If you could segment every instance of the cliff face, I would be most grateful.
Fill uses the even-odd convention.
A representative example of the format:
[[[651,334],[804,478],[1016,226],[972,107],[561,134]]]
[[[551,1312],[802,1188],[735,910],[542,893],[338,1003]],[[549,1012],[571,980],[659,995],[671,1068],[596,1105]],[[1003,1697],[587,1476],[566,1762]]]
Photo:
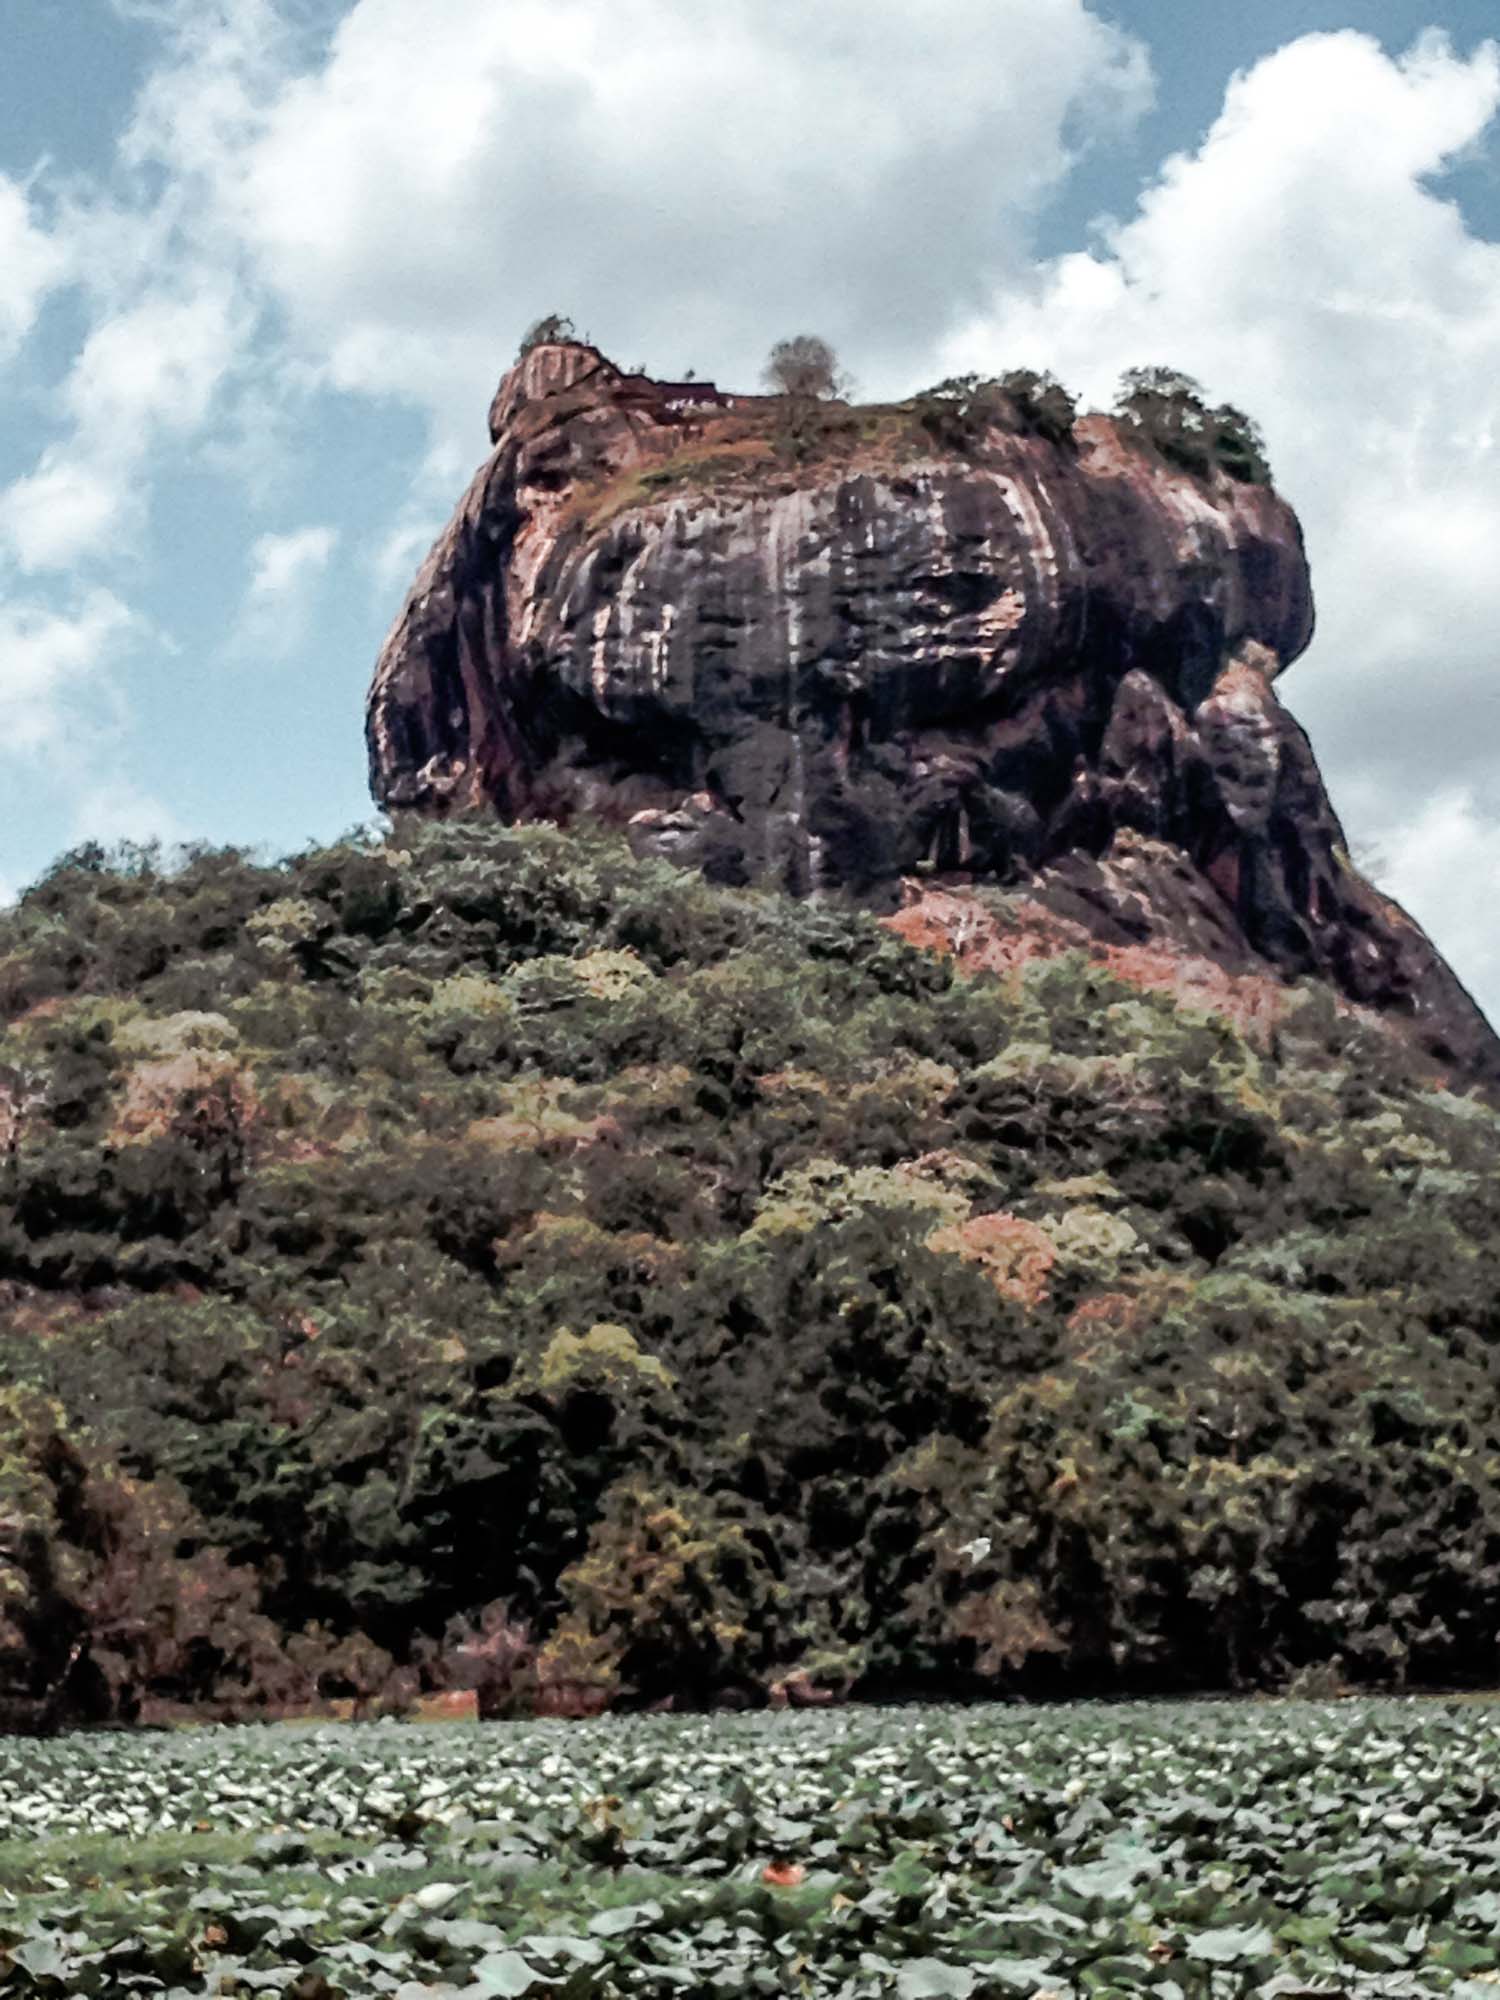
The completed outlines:
[[[376,665],[367,714],[372,788],[381,805],[439,812],[484,806],[509,819],[600,817],[625,824],[639,851],[670,855],[725,881],[775,881],[799,893],[837,886],[894,903],[901,880],[919,874],[1024,884],[1028,900],[1104,945],[1152,944],[1239,970],[1324,976],[1347,998],[1402,1017],[1419,1043],[1458,1074],[1500,1085],[1500,1044],[1418,927],[1354,871],[1305,735],[1278,703],[1273,682],[1311,637],[1312,599],[1297,519],[1270,488],[1182,472],[1099,416],[1063,442],[992,424],[962,453],[936,448],[909,411],[853,411],[813,457],[791,465],[773,447],[774,405],[622,375],[591,347],[537,347],[504,378],[490,413],[494,447],[421,570]]]

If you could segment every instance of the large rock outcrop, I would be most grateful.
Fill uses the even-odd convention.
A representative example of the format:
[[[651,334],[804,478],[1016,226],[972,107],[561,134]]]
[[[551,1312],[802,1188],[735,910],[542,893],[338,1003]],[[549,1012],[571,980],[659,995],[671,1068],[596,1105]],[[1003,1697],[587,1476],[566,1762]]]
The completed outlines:
[[[490,413],[494,447],[422,568],[382,652],[368,699],[368,736],[374,797],[390,809],[490,809],[512,819],[598,817],[625,824],[637,849],[670,855],[724,880],[777,882],[799,893],[836,888],[890,903],[913,874],[1025,884],[1028,899],[1108,945],[1152,944],[1244,971],[1321,975],[1347,998],[1394,1016],[1454,1075],[1500,1087],[1500,1043],[1419,928],[1354,870],[1305,735],[1276,699],[1274,679],[1306,646],[1313,626],[1310,585],[1296,516],[1268,486],[1184,471],[1106,417],[1086,417],[1062,440],[998,420],[956,449],[938,447],[906,406],[834,414],[815,450],[789,451],[781,405],[623,374],[591,347],[537,346],[503,380]]]

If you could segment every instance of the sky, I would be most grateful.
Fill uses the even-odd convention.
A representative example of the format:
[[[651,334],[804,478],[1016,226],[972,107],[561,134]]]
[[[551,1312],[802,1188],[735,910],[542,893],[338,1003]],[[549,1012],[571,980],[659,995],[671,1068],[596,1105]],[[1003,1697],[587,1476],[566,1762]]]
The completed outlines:
[[[951,372],[1046,366],[1100,408],[1127,366],[1166,363],[1254,414],[1309,541],[1319,631],[1281,691],[1309,732],[1356,853],[1425,926],[1496,1021],[1500,1013],[1500,32],[1495,0],[1261,0],[1247,9],[1188,0],[407,0],[0,0],[0,898],[83,839],[212,840],[286,852],[368,820],[361,706],[372,663],[420,558],[485,450],[487,401],[528,323],[561,311],[623,364],[754,388],[772,342],[805,329],[828,337],[864,395],[902,395]]]

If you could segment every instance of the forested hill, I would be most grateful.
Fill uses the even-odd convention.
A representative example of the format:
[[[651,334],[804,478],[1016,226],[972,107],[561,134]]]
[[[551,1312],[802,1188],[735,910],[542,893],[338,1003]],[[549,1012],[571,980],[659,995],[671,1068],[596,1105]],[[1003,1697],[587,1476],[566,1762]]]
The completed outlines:
[[[1309,1667],[1361,1681],[1493,1679],[1500,1626],[1497,1114],[1419,1070],[1399,1038],[1310,989],[1246,1030],[1139,989],[1078,951],[968,978],[867,915],[704,884],[602,837],[452,821],[265,864],[208,851],[165,873],[149,854],[69,856],[0,922],[0,1685],[11,1716],[159,1715],[186,1703],[224,1712],[478,1682],[486,1705],[784,1699],[927,1688],[955,1692],[1274,1685]]]

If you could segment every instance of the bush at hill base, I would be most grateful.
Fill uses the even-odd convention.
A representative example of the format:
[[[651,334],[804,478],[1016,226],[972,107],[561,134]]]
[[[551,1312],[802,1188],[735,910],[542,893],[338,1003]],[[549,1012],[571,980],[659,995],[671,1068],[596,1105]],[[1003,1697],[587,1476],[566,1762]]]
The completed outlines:
[[[228,1713],[473,1686],[485,1711],[892,1693],[1181,1689],[1279,1683],[1310,1669],[1358,1683],[1492,1681],[1500,1664],[1500,1312],[1492,1247],[1500,1233],[1496,1113],[1417,1074],[1394,1039],[1309,990],[1257,1042],[1073,954],[970,980],[861,913],[710,887],[592,835],[459,822],[398,828],[272,865],[205,850],[168,872],[150,852],[72,854],[0,920],[0,1696],[12,1721]]]

